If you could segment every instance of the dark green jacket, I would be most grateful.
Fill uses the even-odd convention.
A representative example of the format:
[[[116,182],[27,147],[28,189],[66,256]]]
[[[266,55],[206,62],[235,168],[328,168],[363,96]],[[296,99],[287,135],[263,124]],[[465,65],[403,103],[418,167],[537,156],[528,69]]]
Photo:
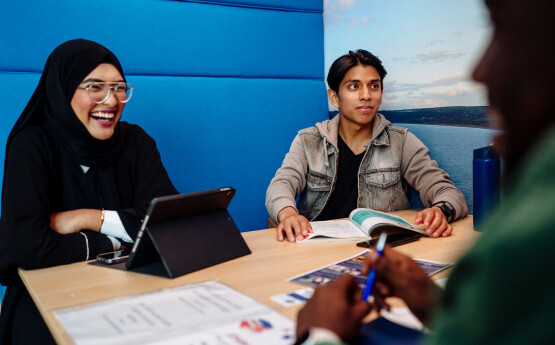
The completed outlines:
[[[450,276],[442,302],[442,306],[435,320],[432,344],[555,344],[555,155],[555,131],[552,130],[525,163],[503,198],[503,202],[483,226],[483,234],[474,246],[458,263]]]

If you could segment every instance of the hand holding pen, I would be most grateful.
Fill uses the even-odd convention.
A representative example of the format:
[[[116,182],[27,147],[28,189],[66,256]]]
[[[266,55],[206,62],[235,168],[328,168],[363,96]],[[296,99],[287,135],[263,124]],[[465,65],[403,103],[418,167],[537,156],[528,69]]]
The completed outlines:
[[[384,248],[378,244],[376,250],[368,253],[367,258],[364,264],[363,274],[368,273],[369,281],[372,274],[373,276],[371,283],[367,285],[366,289],[369,289],[368,296],[373,292],[374,302],[373,304],[377,311],[384,309],[388,310],[391,308],[385,300],[390,297],[397,297],[403,300],[415,316],[427,326],[430,314],[436,307],[441,290],[428,276],[426,272],[410,257],[391,248]]]
[[[365,289],[364,289],[362,297],[363,301],[368,301],[368,299],[372,291],[373,286],[375,281],[376,273],[375,269],[373,267],[369,272],[368,276]],[[382,232],[379,238],[376,248],[377,254],[379,258],[383,253],[384,248],[387,237],[387,233],[386,232]]]

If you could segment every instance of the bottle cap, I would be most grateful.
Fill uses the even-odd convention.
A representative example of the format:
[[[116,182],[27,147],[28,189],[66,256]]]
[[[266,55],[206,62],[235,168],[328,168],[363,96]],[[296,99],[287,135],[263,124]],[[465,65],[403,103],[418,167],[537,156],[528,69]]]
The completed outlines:
[[[474,150],[474,156],[473,154],[474,159],[481,160],[488,160],[499,159],[499,156],[496,151],[493,147],[493,145],[489,145],[484,147],[480,148]]]

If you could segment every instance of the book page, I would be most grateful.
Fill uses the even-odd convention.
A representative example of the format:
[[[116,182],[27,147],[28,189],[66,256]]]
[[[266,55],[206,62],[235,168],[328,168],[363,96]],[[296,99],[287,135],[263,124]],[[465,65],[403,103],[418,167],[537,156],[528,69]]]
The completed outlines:
[[[333,220],[329,221],[320,221],[310,222],[314,233],[309,233],[309,237],[307,239],[297,242],[301,243],[315,238],[320,241],[334,239],[358,239],[367,237],[365,233],[363,232],[355,225],[349,220]],[[322,239],[318,239],[320,236]]]
[[[359,208],[352,211],[349,217],[355,225],[359,227],[371,237],[372,231],[382,225],[392,225],[392,226],[411,231],[427,236],[430,236],[425,231],[417,228],[400,217],[386,213],[368,209]],[[387,231],[391,233],[396,231]]]

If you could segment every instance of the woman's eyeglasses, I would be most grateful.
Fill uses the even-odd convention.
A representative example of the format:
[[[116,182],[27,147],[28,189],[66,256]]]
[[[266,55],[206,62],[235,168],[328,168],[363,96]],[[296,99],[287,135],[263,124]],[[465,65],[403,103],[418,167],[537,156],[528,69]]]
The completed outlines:
[[[84,86],[78,86],[79,89],[83,89],[88,91],[89,96],[94,103],[99,104],[106,102],[110,95],[110,91],[112,91],[120,103],[124,103],[128,102],[132,95],[132,91],[134,90],[129,83],[115,82],[107,83],[109,82],[92,82]]]

